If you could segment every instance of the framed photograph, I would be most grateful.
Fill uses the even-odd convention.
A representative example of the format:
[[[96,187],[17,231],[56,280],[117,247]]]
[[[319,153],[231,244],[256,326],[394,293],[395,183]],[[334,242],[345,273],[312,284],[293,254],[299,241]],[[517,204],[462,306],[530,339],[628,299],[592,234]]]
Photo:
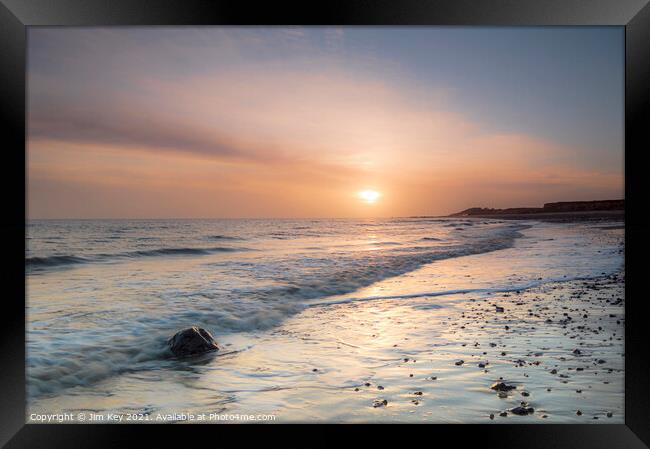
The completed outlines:
[[[161,2],[1,0],[2,118],[5,125],[5,277],[8,293],[3,304],[1,440],[6,448],[124,446],[137,434],[200,433],[207,436],[262,423],[273,432],[290,424],[391,424],[416,424],[423,437],[444,436],[461,445],[495,447],[644,448],[650,445],[646,295],[643,285],[648,238],[643,184],[647,146],[650,9],[646,1],[356,1],[287,7],[218,1]]]

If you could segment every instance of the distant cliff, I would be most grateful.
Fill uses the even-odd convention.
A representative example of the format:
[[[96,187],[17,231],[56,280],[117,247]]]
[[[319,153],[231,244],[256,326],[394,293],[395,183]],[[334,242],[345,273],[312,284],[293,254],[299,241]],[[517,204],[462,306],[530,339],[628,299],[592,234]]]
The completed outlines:
[[[454,217],[463,216],[509,215],[533,214],[546,213],[580,212],[599,211],[611,211],[624,210],[624,199],[618,200],[575,201],[567,202],[556,202],[543,204],[543,207],[533,208],[513,208],[499,209],[474,207],[449,215]]]

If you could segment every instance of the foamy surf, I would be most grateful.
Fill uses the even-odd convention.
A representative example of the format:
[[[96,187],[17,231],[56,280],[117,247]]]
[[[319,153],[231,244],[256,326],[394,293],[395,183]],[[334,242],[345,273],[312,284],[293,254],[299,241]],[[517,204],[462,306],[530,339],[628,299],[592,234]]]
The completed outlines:
[[[306,303],[305,305],[311,307],[345,304],[357,302],[384,300],[403,300],[425,298],[433,298],[443,296],[448,296],[472,294],[484,295],[491,294],[517,292],[522,292],[546,284],[592,280],[599,279],[611,276],[611,272],[588,276],[555,277],[529,282],[524,284],[491,288],[472,288],[422,292],[397,295],[383,295],[359,297],[350,297],[338,299],[327,299],[320,301],[314,301]],[[430,307],[445,307],[442,305],[438,305],[434,304]]]
[[[25,260],[25,265],[28,272],[44,271],[48,269],[54,269],[74,265],[125,260],[141,257],[189,256],[195,256],[206,255],[224,252],[251,251],[251,248],[235,247],[164,247],[152,249],[131,251],[111,254],[102,253],[89,256],[57,255],[42,257],[27,257]]]

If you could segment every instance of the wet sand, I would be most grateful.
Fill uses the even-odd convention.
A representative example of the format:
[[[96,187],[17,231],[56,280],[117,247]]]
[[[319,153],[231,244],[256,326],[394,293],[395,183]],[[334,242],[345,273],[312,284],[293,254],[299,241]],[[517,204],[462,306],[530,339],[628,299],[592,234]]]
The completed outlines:
[[[525,291],[493,295],[489,298],[447,298],[455,306],[438,308],[429,303],[399,304],[395,301],[376,301],[372,304],[334,306],[327,311],[314,309],[308,311],[324,328],[291,330],[293,337],[302,340],[305,346],[328,347],[330,351],[342,354],[340,364],[345,367],[348,357],[368,360],[367,371],[333,397],[327,393],[296,394],[288,403],[296,405],[309,398],[299,412],[285,411],[284,417],[291,422],[323,418],[336,421],[439,422],[493,422],[516,423],[547,422],[564,423],[623,422],[624,344],[624,306],[623,295],[624,273],[596,280],[549,284]],[[312,363],[314,377],[340,377],[342,383],[347,382],[342,369],[330,364],[321,364],[315,356]],[[322,330],[335,325],[341,338],[327,337]],[[315,347],[303,349],[308,360]],[[318,397],[329,399],[324,403],[319,403]]]

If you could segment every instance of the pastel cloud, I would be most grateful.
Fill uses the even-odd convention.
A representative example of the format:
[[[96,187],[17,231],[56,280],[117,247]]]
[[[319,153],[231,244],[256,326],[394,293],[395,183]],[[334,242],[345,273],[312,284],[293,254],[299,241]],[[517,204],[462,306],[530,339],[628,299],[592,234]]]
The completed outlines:
[[[468,115],[453,110],[454,89],[432,86],[424,91],[399,80],[366,70],[351,69],[327,55],[312,58],[309,63],[290,61],[285,67],[275,61],[250,61],[235,57],[238,62],[175,74],[146,73],[141,66],[120,68],[120,79],[109,78],[106,85],[91,82],[94,74],[86,59],[76,64],[78,72],[90,71],[75,84],[40,72],[30,74],[28,129],[29,211],[32,216],[196,216],[386,216],[445,213],[475,205],[495,206],[536,205],[544,201],[622,196],[623,182],[621,166],[601,167],[579,162],[578,150],[548,139],[493,129]],[[368,186],[383,191],[382,202],[361,208],[353,193]],[[287,30],[287,38],[295,45],[305,45],[299,29]],[[328,47],[337,48],[343,37],[339,31],[328,32]],[[227,42],[228,54],[238,56],[237,42]]]

